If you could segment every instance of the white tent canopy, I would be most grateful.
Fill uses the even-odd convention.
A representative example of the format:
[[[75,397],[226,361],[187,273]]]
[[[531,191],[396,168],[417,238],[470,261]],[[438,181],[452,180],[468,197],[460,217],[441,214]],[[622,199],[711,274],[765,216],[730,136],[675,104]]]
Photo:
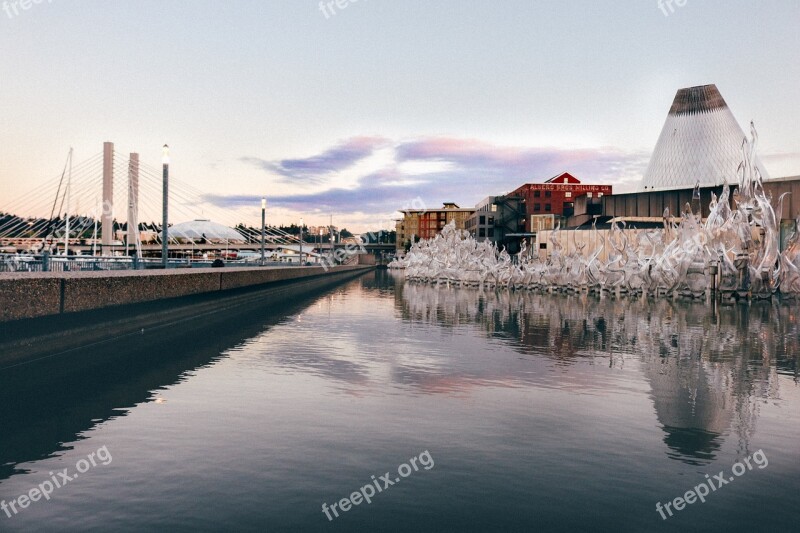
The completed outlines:
[[[235,241],[246,242],[246,238],[242,234],[235,230],[226,226],[207,220],[195,220],[177,224],[169,228],[169,237],[178,239],[197,240],[205,239],[211,241],[226,242]]]

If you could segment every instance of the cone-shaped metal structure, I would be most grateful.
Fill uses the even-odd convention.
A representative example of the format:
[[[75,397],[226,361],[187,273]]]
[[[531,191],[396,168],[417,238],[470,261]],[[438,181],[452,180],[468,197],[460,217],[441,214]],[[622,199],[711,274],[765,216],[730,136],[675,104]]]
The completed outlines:
[[[729,183],[737,183],[737,169],[743,158],[741,149],[745,134],[714,84],[680,89],[677,93],[643,179],[641,188],[645,191],[692,188],[699,182],[702,187],[722,185],[726,179]],[[768,174],[759,160],[755,161],[764,179],[768,179]]]

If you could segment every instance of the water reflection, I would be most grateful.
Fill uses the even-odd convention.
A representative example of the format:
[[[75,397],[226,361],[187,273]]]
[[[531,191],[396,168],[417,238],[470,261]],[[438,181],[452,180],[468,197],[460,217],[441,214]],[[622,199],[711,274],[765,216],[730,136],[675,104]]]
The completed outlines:
[[[76,347],[68,351],[28,363],[0,370],[0,481],[24,472],[18,465],[56,455],[70,448],[74,441],[82,439],[89,430],[111,419],[124,416],[138,404],[157,400],[159,390],[190,378],[196,370],[208,366],[251,339],[259,337],[293,313],[307,306],[311,296],[318,296],[339,282],[320,279],[273,288],[248,292],[245,296],[206,299],[183,304],[169,304],[169,313],[181,309],[172,323],[166,320],[160,327],[140,329],[137,320],[151,320],[155,307],[139,316],[127,316],[124,327],[110,321],[104,341],[93,337],[87,341],[67,327],[62,331],[57,330],[58,322],[48,322],[54,336],[64,337],[62,344]],[[208,301],[219,311],[208,313]],[[64,321],[72,328],[75,321]],[[127,334],[121,327],[134,331]]]
[[[746,451],[756,427],[759,402],[779,397],[779,374],[790,375],[797,381],[797,359],[800,348],[796,309],[776,302],[755,302],[751,304],[710,308],[706,305],[668,301],[598,299],[586,296],[554,297],[523,292],[474,290],[398,283],[396,305],[406,320],[437,325],[444,328],[472,327],[522,354],[539,356],[563,367],[601,360],[611,367],[635,366],[649,385],[651,398],[669,457],[693,464],[704,464],[713,460],[723,441],[733,435],[739,449]]]

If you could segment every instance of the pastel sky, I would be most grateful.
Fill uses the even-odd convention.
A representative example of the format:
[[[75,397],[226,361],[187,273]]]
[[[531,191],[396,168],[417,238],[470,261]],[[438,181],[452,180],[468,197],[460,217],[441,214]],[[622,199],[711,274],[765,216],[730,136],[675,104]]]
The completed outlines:
[[[260,222],[260,197],[268,196],[270,222],[322,224],[333,214],[334,224],[358,231],[388,227],[398,208],[451,201],[470,207],[485,197],[569,171],[587,183],[614,183],[618,191],[633,188],[643,173],[677,89],[715,82],[742,126],[754,119],[760,135],[760,154],[772,177],[800,175],[800,30],[800,3],[796,0],[686,0],[685,5],[659,0],[366,0],[333,2],[323,11],[318,0],[139,0],[135,1],[47,0],[22,8],[17,2],[0,2],[0,210],[13,208],[14,198],[60,173],[70,146],[79,162],[101,152],[103,141],[115,141],[118,153],[139,152],[146,163],[158,167],[164,142],[171,144],[172,176],[201,190],[217,210],[254,225]]]

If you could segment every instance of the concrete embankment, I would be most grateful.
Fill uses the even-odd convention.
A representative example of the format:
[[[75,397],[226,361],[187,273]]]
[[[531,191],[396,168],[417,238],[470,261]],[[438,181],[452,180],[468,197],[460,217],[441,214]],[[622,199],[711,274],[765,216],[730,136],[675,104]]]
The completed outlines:
[[[321,267],[257,268],[221,268],[132,271],[25,273],[0,275],[0,322],[4,322],[100,309],[115,306],[157,301],[209,293],[221,292],[319,276],[329,276],[344,272],[363,271],[372,267],[356,266],[341,266],[325,270]]]
[[[115,279],[115,283],[101,291],[95,284],[83,283],[62,291],[60,285],[63,276],[42,276],[48,283],[26,285],[26,289],[51,290],[48,284],[53,279],[59,282],[58,293],[67,298],[83,297],[82,310],[0,322],[0,370],[22,363],[44,358],[50,362],[55,355],[70,355],[69,362],[83,350],[102,355],[99,360],[107,359],[109,348],[102,348],[109,342],[113,353],[132,342],[140,343],[142,335],[162,337],[171,332],[187,333],[212,343],[234,325],[247,323],[264,324],[295,306],[330,290],[342,283],[357,278],[373,269],[366,267],[337,267],[325,271],[309,267],[299,268],[260,270],[248,269],[240,274],[231,269],[221,272],[219,268],[207,273],[216,277],[209,280],[206,276],[195,280],[195,275],[206,273],[187,271],[170,276],[171,272],[146,273],[145,279],[138,278],[138,285],[150,283],[158,286],[172,283],[181,289],[163,287],[135,292],[130,287],[132,272],[120,272],[110,276],[82,275],[81,279]],[[71,309],[78,304],[77,300],[64,307]],[[123,294],[127,300],[124,304],[115,303],[122,299]],[[83,361],[93,360],[93,356]]]

